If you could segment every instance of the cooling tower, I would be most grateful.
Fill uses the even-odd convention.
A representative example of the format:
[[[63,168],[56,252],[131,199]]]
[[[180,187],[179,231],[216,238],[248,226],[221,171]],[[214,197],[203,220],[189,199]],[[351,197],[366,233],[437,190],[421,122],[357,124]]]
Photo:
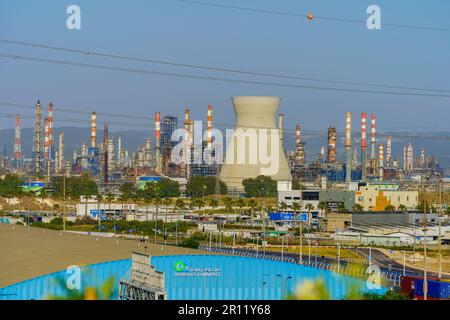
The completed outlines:
[[[283,148],[280,142],[280,138],[279,131],[276,127],[276,116],[280,101],[280,97],[268,97],[245,96],[241,97],[233,97],[232,100],[236,117],[236,126],[231,138],[227,135],[227,150],[225,159],[220,174],[220,179],[226,184],[228,188],[243,191],[242,180],[249,178],[254,178],[261,175],[269,176],[273,179],[279,181],[291,180],[290,172]]]

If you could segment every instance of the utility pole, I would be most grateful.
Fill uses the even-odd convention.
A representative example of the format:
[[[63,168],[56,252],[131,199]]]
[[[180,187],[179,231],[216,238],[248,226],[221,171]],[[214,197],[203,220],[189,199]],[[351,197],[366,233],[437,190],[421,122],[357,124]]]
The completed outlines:
[[[424,300],[427,300],[428,291],[427,274],[427,241],[426,237],[427,225],[426,214],[427,206],[425,201],[424,205],[423,216],[423,231],[424,239],[423,237],[424,245],[424,277],[423,288]]]
[[[66,198],[66,185],[65,172],[63,172],[63,228],[64,232],[66,230],[66,226],[65,222],[66,218],[65,202]]]
[[[442,276],[442,248],[441,241],[442,243],[441,234],[441,228],[442,208],[442,199],[441,184],[441,180],[439,180],[439,203],[438,222],[438,277],[441,278]]]
[[[300,264],[303,264],[303,249],[302,240],[303,236],[302,232],[303,226],[303,219],[302,208],[302,204],[300,201],[300,218],[299,231],[299,235],[300,247],[299,260]]]

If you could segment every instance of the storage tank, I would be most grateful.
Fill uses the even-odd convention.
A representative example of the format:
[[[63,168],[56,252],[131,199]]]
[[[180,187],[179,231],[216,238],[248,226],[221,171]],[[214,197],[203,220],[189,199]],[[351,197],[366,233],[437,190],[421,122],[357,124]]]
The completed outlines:
[[[236,117],[236,126],[232,137],[227,137],[228,144],[225,159],[220,174],[220,178],[227,186],[231,190],[243,191],[242,180],[249,178],[254,178],[261,175],[269,176],[276,181],[284,181],[291,180],[290,172],[284,150],[280,142],[279,128],[276,127],[276,115],[279,107],[280,97],[252,96],[241,96],[239,97],[232,97],[232,101]],[[268,141],[265,145],[264,140]]]

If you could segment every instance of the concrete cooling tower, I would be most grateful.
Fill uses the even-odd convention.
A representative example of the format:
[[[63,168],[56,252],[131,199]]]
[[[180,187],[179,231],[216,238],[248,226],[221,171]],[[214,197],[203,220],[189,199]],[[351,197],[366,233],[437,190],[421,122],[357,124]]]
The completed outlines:
[[[279,181],[291,180],[290,172],[281,141],[280,131],[276,126],[276,116],[280,101],[280,97],[241,96],[243,97],[233,97],[232,100],[236,117],[236,126],[231,139],[227,134],[227,149],[225,159],[220,174],[220,178],[227,186],[231,190],[243,191],[242,180],[249,178],[254,178],[261,175],[269,176],[273,179]]]

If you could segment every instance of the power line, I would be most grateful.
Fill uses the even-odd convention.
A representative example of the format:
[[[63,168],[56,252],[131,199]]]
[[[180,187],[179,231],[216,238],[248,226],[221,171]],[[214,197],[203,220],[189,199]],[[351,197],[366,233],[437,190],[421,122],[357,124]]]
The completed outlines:
[[[87,56],[95,56],[123,60],[138,62],[142,62],[158,64],[212,71],[226,72],[230,73],[277,78],[295,80],[329,83],[341,84],[383,88],[420,91],[443,92],[450,92],[450,90],[442,89],[425,88],[389,85],[372,83],[351,81],[337,80],[333,80],[309,77],[293,75],[286,75],[274,73],[259,72],[239,69],[233,69],[221,67],[182,63],[169,61],[134,57],[101,52],[97,52],[90,50],[84,50],[53,46],[48,45],[12,40],[4,39],[0,39],[0,42],[16,45],[30,47],[52,50],[56,51],[80,54]]]
[[[371,90],[356,89],[332,87],[315,86],[283,83],[258,81],[216,77],[194,75],[177,73],[160,72],[151,70],[135,69],[103,65],[74,62],[62,60],[49,59],[26,56],[0,53],[0,57],[15,60],[22,60],[47,63],[80,67],[92,68],[96,69],[134,73],[141,74],[147,74],[170,77],[204,80],[221,82],[247,84],[259,85],[277,87],[306,89],[339,92],[355,93],[376,94],[406,96],[438,97],[443,98],[450,98],[450,95],[425,93],[405,92],[393,91]]]
[[[181,3],[190,4],[206,6],[231,9],[243,11],[260,13],[267,14],[272,14],[286,16],[308,18],[308,14],[304,14],[288,12],[272,10],[253,8],[236,6],[207,2],[187,0],[174,0]],[[439,31],[446,32],[450,31],[448,28],[433,27],[413,25],[409,25],[388,23],[383,23],[383,26],[402,28],[412,29],[416,29],[432,31]],[[353,23],[362,24],[366,24],[366,20],[361,20],[342,18],[331,17],[321,16],[314,16],[314,19],[321,20],[325,20],[337,22]]]

